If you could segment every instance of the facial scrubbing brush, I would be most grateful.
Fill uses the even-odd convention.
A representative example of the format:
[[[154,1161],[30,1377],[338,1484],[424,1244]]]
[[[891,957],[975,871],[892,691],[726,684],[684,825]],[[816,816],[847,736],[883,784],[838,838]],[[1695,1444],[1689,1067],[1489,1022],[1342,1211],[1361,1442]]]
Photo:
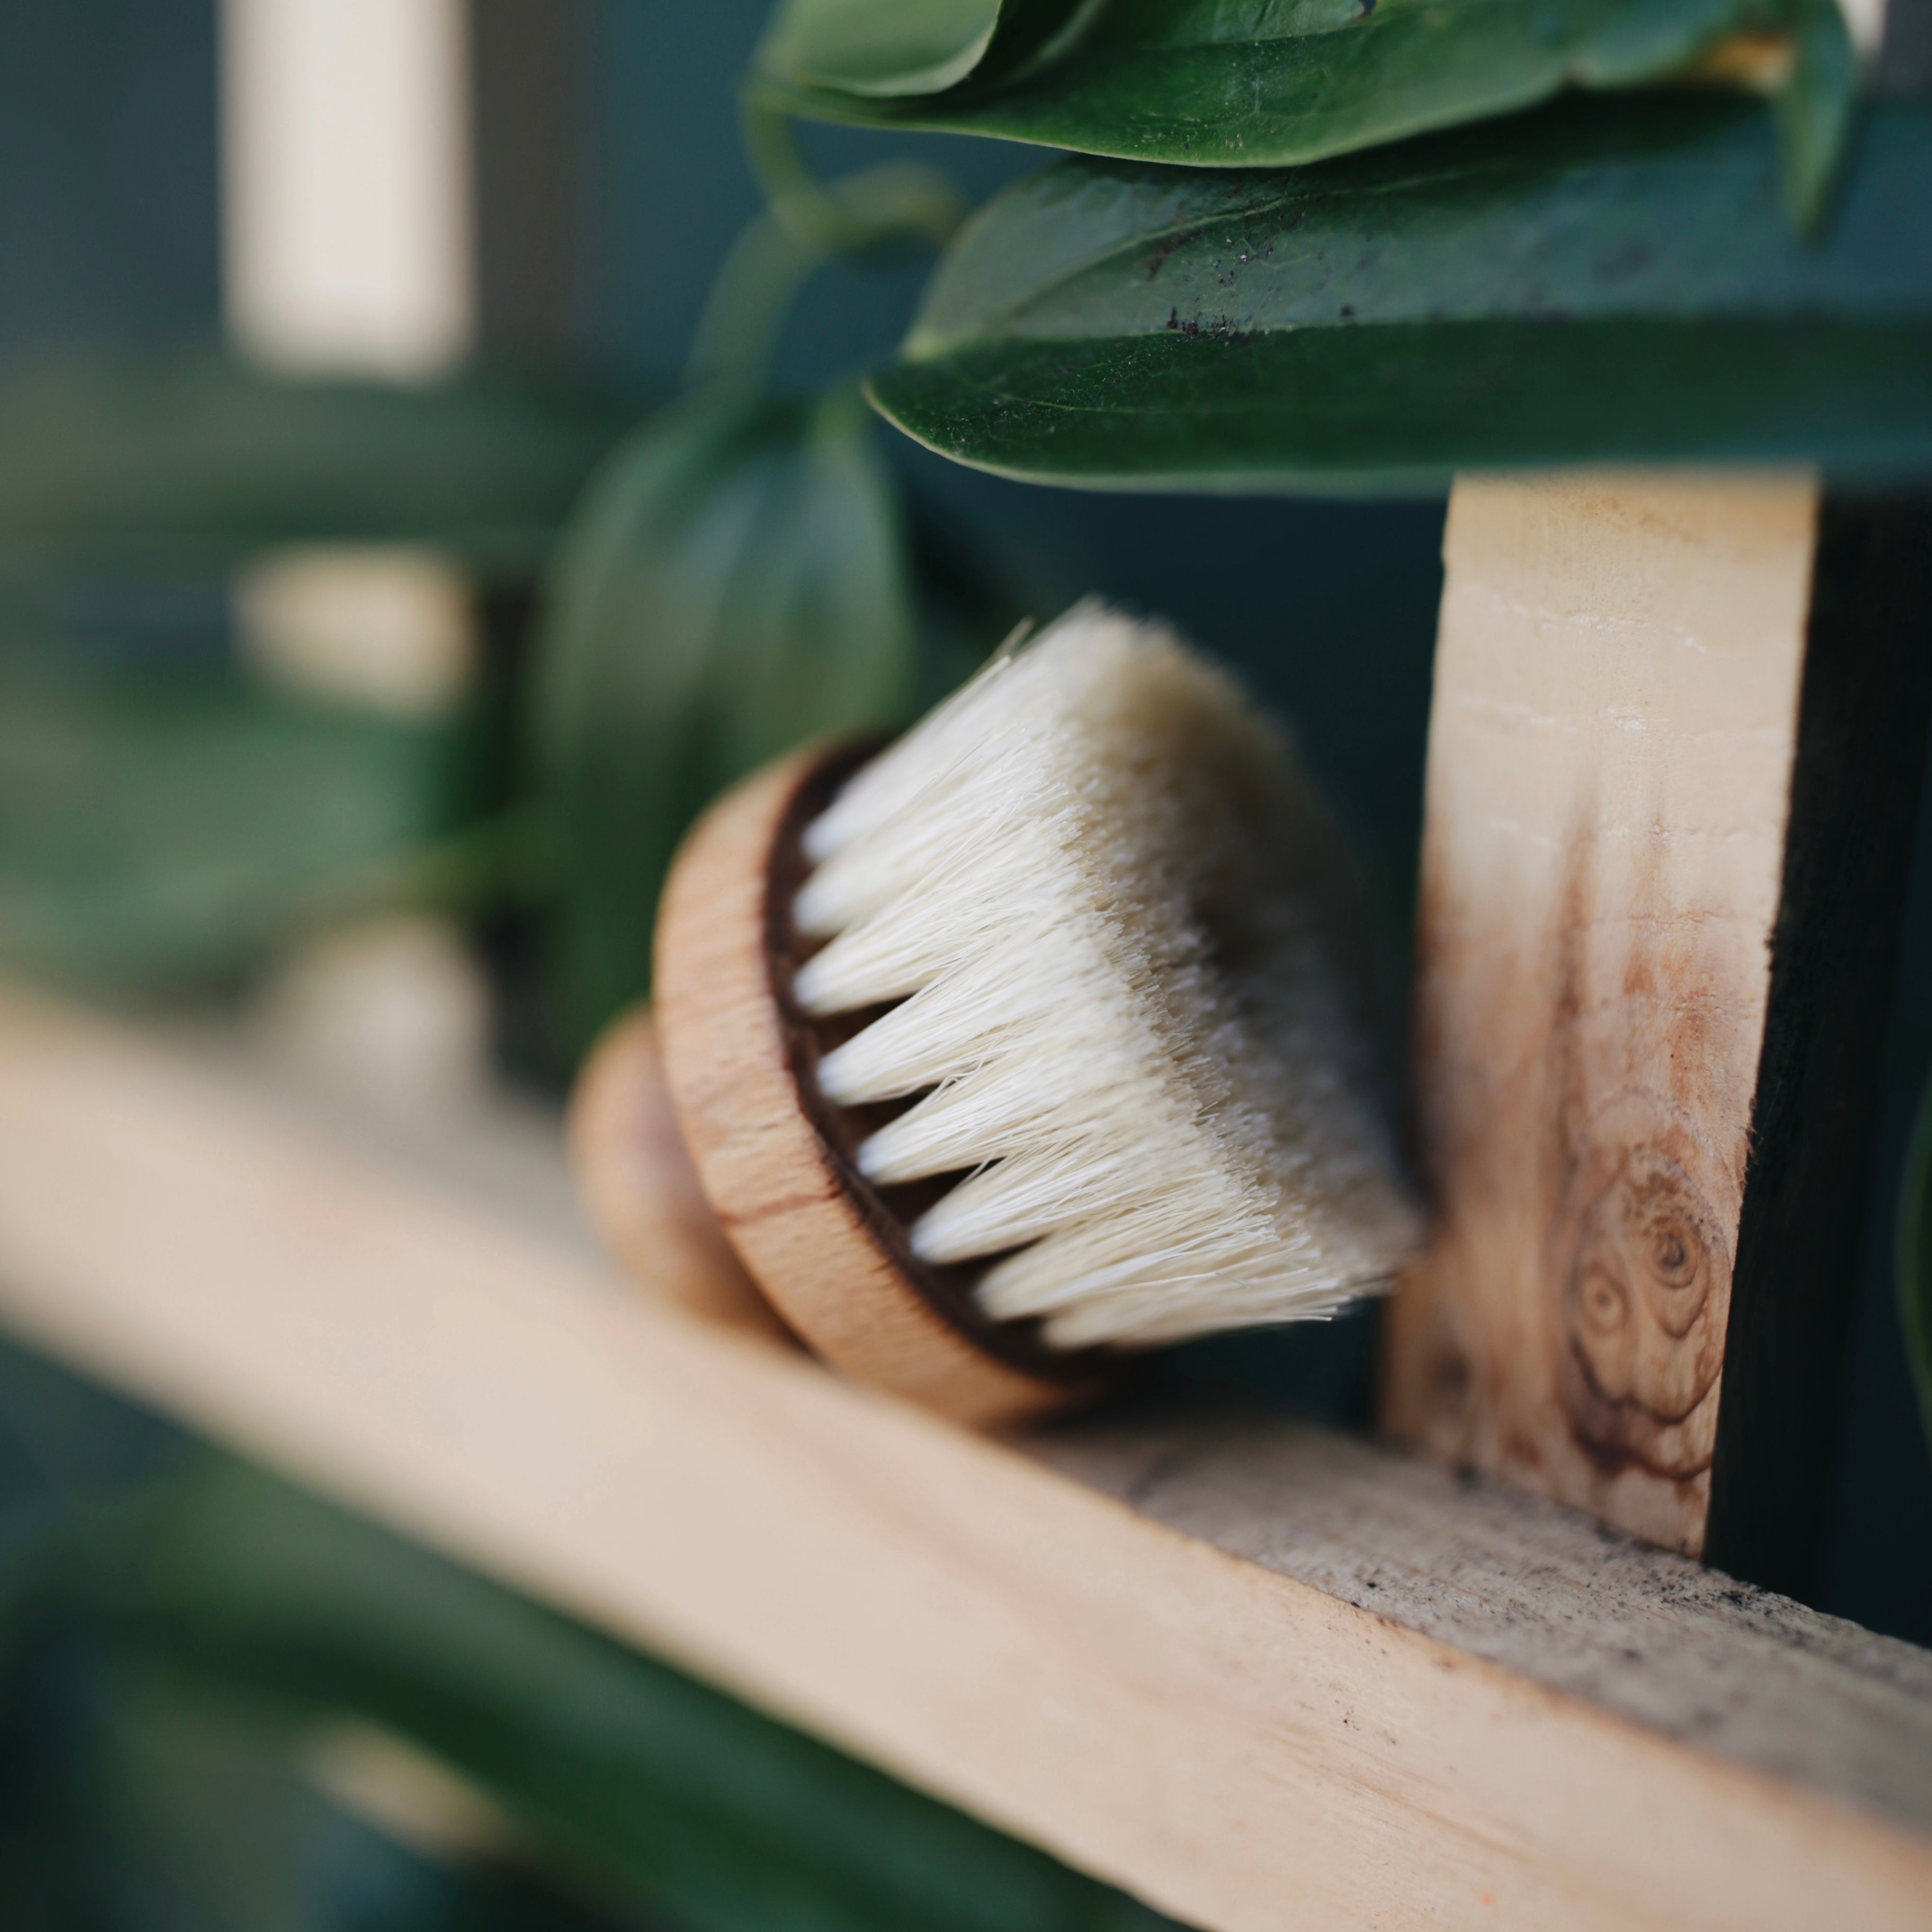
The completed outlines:
[[[1320,1316],[1389,1281],[1414,1250],[1419,1226],[1378,1100],[1361,1000],[1366,975],[1347,869],[1330,822],[1286,739],[1255,712],[1233,682],[1162,629],[1087,603],[984,671],[892,745],[800,754],[753,778],[717,804],[687,840],[664,892],[656,941],[657,1020],[668,1084],[704,1192],[752,1276],[794,1331],[838,1368],[964,1420],[990,1424],[1066,1401],[1100,1380],[1120,1352],[1216,1330]]]

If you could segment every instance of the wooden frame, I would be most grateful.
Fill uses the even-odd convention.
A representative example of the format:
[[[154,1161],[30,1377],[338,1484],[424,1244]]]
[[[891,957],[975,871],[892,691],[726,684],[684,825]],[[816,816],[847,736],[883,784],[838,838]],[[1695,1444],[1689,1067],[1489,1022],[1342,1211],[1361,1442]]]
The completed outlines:
[[[1932,1924],[1932,1657],[1624,1540],[1554,1508],[1262,1417],[1089,1418],[1021,1442],[989,1442],[841,1382],[788,1349],[706,1328],[626,1291],[569,1236],[535,1232],[445,1187],[382,1169],[232,1084],[100,1024],[13,995],[0,998],[0,1316],[14,1331],[302,1479],[619,1635],[647,1646],[1204,1927],[1901,1928]]]

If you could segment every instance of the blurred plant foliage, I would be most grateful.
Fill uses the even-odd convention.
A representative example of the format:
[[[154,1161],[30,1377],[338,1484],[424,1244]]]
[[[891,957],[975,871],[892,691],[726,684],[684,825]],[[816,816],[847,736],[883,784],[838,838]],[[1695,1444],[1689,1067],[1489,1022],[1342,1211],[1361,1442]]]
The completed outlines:
[[[750,385],[723,380],[698,389],[645,425],[605,466],[557,548],[538,647],[536,705],[541,775],[564,857],[554,949],[554,981],[569,1046],[577,1050],[646,982],[658,895],[678,837],[706,802],[738,778],[803,740],[877,730],[904,718],[915,694],[916,618],[901,506],[890,478],[872,447],[870,418],[856,394],[840,391],[813,404],[775,399]]]
[[[921,164],[892,164],[822,184],[803,166],[781,126],[768,119],[752,124],[753,156],[772,198],[728,254],[700,319],[682,394],[640,428],[594,481],[558,544],[548,574],[536,644],[533,711],[538,789],[560,859],[548,952],[552,1003],[566,1052],[574,1058],[620,1007],[646,990],[658,897],[678,842],[708,802],[742,776],[802,742],[879,733],[901,724],[962,677],[1024,612],[1004,574],[982,547],[948,538],[876,453],[874,423],[855,385],[805,400],[772,393],[768,362],[800,285],[825,262],[944,242],[962,218],[962,205],[946,178]]]
[[[640,398],[592,387],[484,372],[424,386],[275,377],[212,353],[38,358],[10,368],[0,382],[0,561],[14,568],[210,569],[234,564],[268,547],[294,543],[407,542],[433,545],[487,574],[524,574],[540,563],[588,473],[635,419]]]
[[[406,542],[434,546],[484,579],[529,576],[591,470],[635,418],[634,399],[487,375],[418,388],[275,380],[213,354],[32,362],[0,380],[0,960],[62,980],[120,991],[176,990],[228,979],[290,934],[341,914],[426,898],[472,905],[521,883],[533,840],[488,766],[488,735],[473,706],[442,718],[412,721],[274,692],[224,656],[220,574],[278,544]],[[170,625],[100,622],[96,605],[159,604],[185,589],[190,615]]]
[[[676,840],[712,796],[747,770],[808,738],[890,727],[955,682],[1021,614],[997,572],[904,496],[856,388],[792,400],[767,392],[762,368],[798,285],[827,256],[950,231],[958,202],[927,170],[893,166],[827,188],[802,181],[793,209],[811,235],[763,218],[727,262],[682,393],[640,423],[632,400],[483,376],[424,389],[275,380],[215,356],[42,363],[0,385],[0,959],[65,980],[130,990],[181,988],[231,977],[281,940],[336,915],[400,901],[538,909],[547,929],[548,1006],[566,1061],[618,1007],[646,989],[656,894]],[[107,574],[172,580],[227,570],[280,544],[400,542],[434,548],[484,582],[526,583],[544,566],[541,622],[494,704],[527,722],[506,734],[475,704],[444,719],[412,722],[275,693],[194,650],[77,650],[61,592]]]
[[[1151,1932],[1170,1922],[1116,1892],[687,1678],[294,1490],[221,1458],[18,1352],[0,1348],[0,1835],[10,1932],[268,1932],[664,1926],[715,1932]],[[459,1832],[430,1832],[405,1783],[343,1775],[370,1741],[395,1740],[470,1796]]]
[[[445,891],[463,874],[478,778],[474,734],[461,723],[413,723],[278,698],[220,666],[76,666],[68,656],[0,648],[0,958],[34,973],[106,991],[166,989],[222,979],[286,932],[342,914]]]

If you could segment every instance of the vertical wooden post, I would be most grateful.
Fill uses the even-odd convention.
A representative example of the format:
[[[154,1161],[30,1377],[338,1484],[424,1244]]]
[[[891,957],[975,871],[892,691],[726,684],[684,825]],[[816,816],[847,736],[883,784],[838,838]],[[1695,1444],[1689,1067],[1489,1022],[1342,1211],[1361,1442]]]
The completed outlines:
[[[1808,478],[1598,478],[1460,482],[1452,500],[1431,737],[1418,933],[1416,1130],[1439,1216],[1434,1248],[1395,1301],[1385,1366],[1384,1418],[1394,1432],[1538,1489],[1640,1534],[1794,1588],[1814,1552],[1833,1433],[1836,1364],[1858,1255],[1878,1059],[1932,676],[1932,528],[1922,506],[1833,502]]]

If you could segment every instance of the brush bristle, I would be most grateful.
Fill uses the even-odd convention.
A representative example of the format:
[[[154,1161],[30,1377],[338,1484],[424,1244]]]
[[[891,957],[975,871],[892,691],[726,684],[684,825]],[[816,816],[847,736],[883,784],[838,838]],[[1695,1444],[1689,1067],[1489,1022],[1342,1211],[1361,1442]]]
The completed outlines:
[[[910,1229],[914,1252],[936,1264],[991,1259],[976,1293],[994,1319],[1037,1318],[1049,1346],[1148,1345],[1216,1330],[1318,1316],[1388,1280],[1413,1250],[1418,1226],[1376,1100],[1348,932],[1350,889],[1331,828],[1286,740],[1253,712],[1234,684],[1164,630],[1082,604],[1025,648],[1004,656],[855,776],[804,835],[811,872],[794,905],[800,931],[826,941],[796,975],[797,1000],[819,1017],[896,1003],[820,1063],[823,1093],[836,1105],[920,1097],[861,1144],[860,1168],[879,1184],[963,1174]]]

